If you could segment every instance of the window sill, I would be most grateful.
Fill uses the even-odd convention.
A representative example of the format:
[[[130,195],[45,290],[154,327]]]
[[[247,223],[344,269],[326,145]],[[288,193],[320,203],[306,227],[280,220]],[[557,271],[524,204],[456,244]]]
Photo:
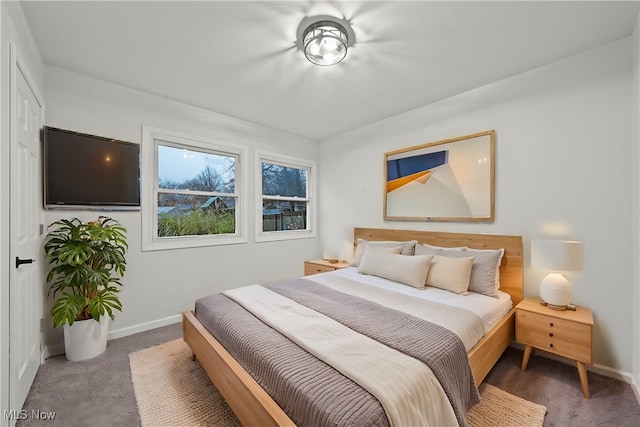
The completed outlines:
[[[290,231],[282,232],[284,231],[264,232],[258,233],[255,238],[256,243],[275,241],[292,240],[312,238],[316,238],[316,233],[308,230],[299,230],[297,231]]]
[[[248,242],[247,238],[243,236],[229,235],[231,236],[219,236],[214,238],[201,236],[189,236],[161,239],[156,240],[149,242],[145,242],[142,247],[142,252],[151,251],[195,248],[239,244],[244,244]]]

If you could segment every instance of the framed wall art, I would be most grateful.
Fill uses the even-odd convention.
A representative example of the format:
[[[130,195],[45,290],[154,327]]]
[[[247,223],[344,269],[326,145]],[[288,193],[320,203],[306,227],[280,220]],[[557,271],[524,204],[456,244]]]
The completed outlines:
[[[394,220],[454,221],[465,222],[490,222],[494,221],[495,182],[494,157],[495,131],[491,130],[470,135],[406,148],[385,153],[384,164],[385,187],[384,192],[384,220]]]

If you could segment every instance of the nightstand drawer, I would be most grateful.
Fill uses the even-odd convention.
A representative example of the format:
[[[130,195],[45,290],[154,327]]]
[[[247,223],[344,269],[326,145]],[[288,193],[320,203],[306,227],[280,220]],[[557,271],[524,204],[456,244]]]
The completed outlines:
[[[327,266],[313,263],[309,262],[305,262],[305,269],[304,274],[306,275],[310,275],[325,272],[335,271],[336,269],[335,267]]]
[[[304,266],[304,275],[306,276],[320,273],[329,272],[337,270],[344,268],[349,267],[348,263],[340,261],[336,262],[330,262],[324,259],[313,260],[305,261]]]
[[[553,353],[579,361],[590,364],[592,363],[592,330],[590,325],[553,317],[553,316],[529,312],[525,310],[518,310],[517,321],[516,340],[525,344]]]

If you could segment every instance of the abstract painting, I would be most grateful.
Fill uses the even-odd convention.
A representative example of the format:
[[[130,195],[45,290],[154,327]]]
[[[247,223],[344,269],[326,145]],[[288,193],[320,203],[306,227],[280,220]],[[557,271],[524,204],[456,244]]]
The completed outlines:
[[[385,153],[384,170],[385,177],[384,220],[416,220],[437,221],[492,222],[494,218],[494,159],[495,131],[491,130],[470,135],[406,148]]]

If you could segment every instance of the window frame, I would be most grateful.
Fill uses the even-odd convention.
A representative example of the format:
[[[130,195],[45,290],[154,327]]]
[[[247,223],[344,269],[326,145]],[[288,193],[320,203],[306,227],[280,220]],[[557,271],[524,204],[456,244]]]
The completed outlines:
[[[247,238],[247,184],[247,169],[245,165],[247,157],[247,148],[243,146],[198,136],[143,125],[141,150],[142,164],[141,184],[142,238],[142,251],[147,251],[177,249],[247,243]],[[182,148],[197,151],[236,157],[236,169],[234,179],[234,194],[237,198],[235,207],[236,217],[236,233],[230,234],[177,236],[167,237],[158,237],[157,232],[158,211],[157,206],[158,192],[173,192],[168,189],[160,191],[158,184],[158,145]],[[202,191],[180,190],[179,194],[198,194]]]
[[[316,237],[316,205],[315,201],[316,195],[316,161],[305,159],[260,150],[256,150],[255,157],[255,238],[256,242],[263,242],[298,239],[312,238]],[[262,162],[288,167],[307,170],[307,194],[306,198],[275,196],[267,196],[263,195],[262,179]],[[303,230],[295,230],[263,231],[263,200],[265,199],[307,201],[307,228]]]

